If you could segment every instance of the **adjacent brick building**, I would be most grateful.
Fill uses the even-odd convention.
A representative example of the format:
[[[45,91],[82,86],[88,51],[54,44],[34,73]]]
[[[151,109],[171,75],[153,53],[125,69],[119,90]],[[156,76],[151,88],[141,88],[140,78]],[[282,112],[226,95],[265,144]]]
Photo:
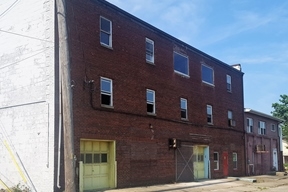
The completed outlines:
[[[245,174],[245,164],[243,118],[243,75],[240,65],[230,66],[208,55],[148,24],[105,1],[69,1],[67,6],[69,38],[71,61],[71,78],[74,84],[73,91],[73,110],[75,141],[75,153],[77,157],[77,162],[82,161],[79,167],[80,171],[80,188],[87,189],[123,187],[187,181],[193,181],[205,178],[222,178],[228,176],[240,176]]]
[[[244,111],[246,132],[246,144],[245,148],[247,156],[247,175],[256,175],[267,174],[273,171],[283,171],[283,158],[282,141],[281,130],[280,125],[283,120],[245,107]]]

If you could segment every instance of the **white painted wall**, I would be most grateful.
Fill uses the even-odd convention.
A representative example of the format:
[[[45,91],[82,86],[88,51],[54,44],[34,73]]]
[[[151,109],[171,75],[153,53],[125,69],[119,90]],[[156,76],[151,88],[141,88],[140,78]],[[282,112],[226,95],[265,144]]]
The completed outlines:
[[[23,179],[13,162],[15,162],[4,144],[6,140],[13,152],[14,157],[18,154],[23,164],[37,191],[49,192],[53,190],[54,160],[54,71],[54,0],[1,0],[0,5],[0,96],[0,178],[7,186],[14,186],[20,183],[25,185],[32,189],[31,183],[25,183]],[[19,161],[15,158],[23,171]],[[4,187],[0,183],[0,189]]]

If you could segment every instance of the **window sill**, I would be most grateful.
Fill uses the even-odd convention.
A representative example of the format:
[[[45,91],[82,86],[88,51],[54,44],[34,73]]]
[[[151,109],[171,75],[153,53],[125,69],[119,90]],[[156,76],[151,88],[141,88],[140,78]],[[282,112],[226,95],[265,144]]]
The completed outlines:
[[[101,104],[101,107],[109,109],[114,109],[114,106],[109,105]]]
[[[185,118],[181,118],[182,121],[187,121],[188,123],[189,119]]]
[[[176,74],[181,76],[182,77],[186,78],[190,78],[190,76],[186,74],[179,72],[175,70],[174,69],[174,73],[176,73]]]
[[[215,87],[215,84],[212,84],[208,82],[206,82],[202,80],[202,83],[206,85],[208,85],[212,87]]]
[[[232,94],[232,91],[231,90],[227,90],[227,92]]]
[[[104,43],[100,43],[102,47],[109,48],[107,49],[113,50],[113,47],[105,44]]]
[[[156,66],[155,65],[154,60],[153,62],[148,60],[146,60],[146,63],[152,65]]]
[[[147,115],[152,116],[156,116],[156,113],[153,113],[147,112]]]
[[[213,126],[215,124],[207,122],[208,125]]]

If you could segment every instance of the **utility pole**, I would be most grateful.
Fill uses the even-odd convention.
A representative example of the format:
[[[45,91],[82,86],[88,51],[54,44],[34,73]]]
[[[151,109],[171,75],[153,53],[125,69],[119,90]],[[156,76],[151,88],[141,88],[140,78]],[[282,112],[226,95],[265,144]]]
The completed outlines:
[[[72,95],[70,73],[70,65],[68,45],[68,41],[66,19],[66,8],[65,6],[66,0],[56,0],[56,6],[58,26],[59,44],[59,58],[60,72],[62,91],[62,100],[64,135],[64,158],[65,180],[65,191],[70,192],[76,192],[75,182],[74,149],[74,139],[73,126],[72,115],[73,117],[72,108]]]

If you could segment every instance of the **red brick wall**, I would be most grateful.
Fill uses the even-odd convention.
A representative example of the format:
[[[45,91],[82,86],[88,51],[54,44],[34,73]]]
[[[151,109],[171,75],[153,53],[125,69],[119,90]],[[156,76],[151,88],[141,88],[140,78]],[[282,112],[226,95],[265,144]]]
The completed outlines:
[[[221,158],[221,151],[229,151],[229,176],[243,175],[245,170],[243,130],[243,88],[242,73],[199,51],[161,32],[142,23],[137,22],[103,3],[88,1],[75,1],[68,3],[69,27],[69,38],[71,62],[71,75],[74,83],[73,98],[75,145],[76,154],[79,160],[79,144],[81,138],[92,139],[116,140],[117,179],[118,187],[154,184],[171,182],[175,181],[175,161],[174,150],[168,150],[168,138],[175,138],[193,142],[188,133],[203,134],[211,137],[210,147],[210,160],[213,160],[213,152],[218,151]],[[100,45],[99,38],[99,16],[109,19],[113,22],[113,49],[109,49]],[[106,77],[113,80],[113,109],[103,108],[100,104],[100,77]],[[189,57],[189,78],[174,73],[173,62],[173,50],[180,50]],[[214,71],[215,87],[204,84],[201,79],[201,61],[212,67]],[[147,115],[146,110],[146,88],[156,90],[156,116]],[[155,56],[155,65],[147,64],[145,58],[145,37],[154,40]],[[180,97],[188,98],[188,121],[181,120],[180,113]],[[206,122],[206,104],[213,105],[213,126],[208,126]],[[90,94],[88,85],[83,85],[84,79],[89,80],[94,80],[95,90],[93,94],[93,110],[90,104]],[[233,111],[233,118],[236,122],[236,128],[228,127],[227,110]],[[226,73],[232,76],[232,93],[226,92]],[[232,152],[238,152],[238,170],[234,171],[232,167]],[[218,178],[223,177],[220,161],[220,172],[211,171],[212,178]],[[149,124],[153,125],[154,133],[149,129]],[[202,144],[198,140],[193,144]]]

